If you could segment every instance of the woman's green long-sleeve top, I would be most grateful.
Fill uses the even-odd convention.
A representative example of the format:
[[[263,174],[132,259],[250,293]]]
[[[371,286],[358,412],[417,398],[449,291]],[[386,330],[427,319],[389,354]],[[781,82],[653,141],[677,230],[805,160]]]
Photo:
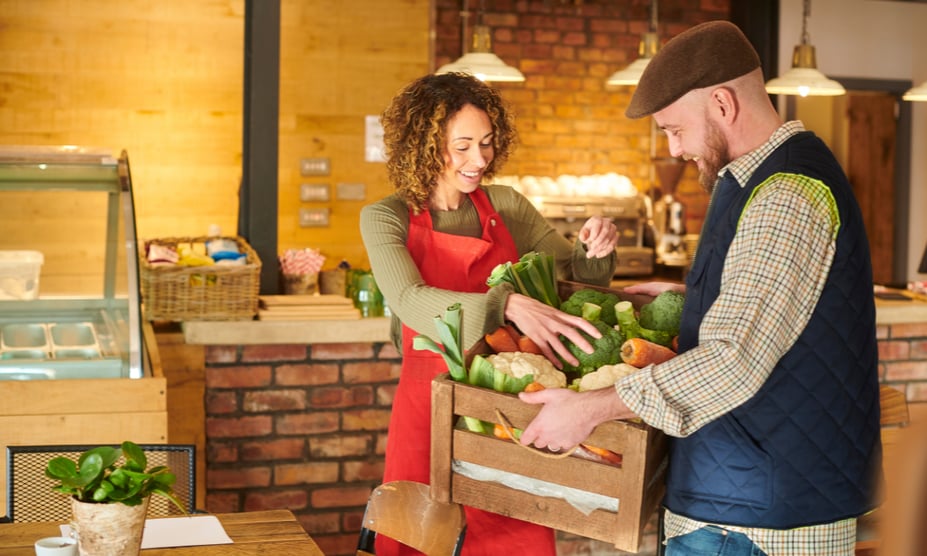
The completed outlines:
[[[401,329],[398,320],[422,334],[435,337],[434,317],[442,315],[447,307],[458,302],[462,305],[464,345],[469,347],[484,335],[503,324],[506,299],[513,289],[507,285],[493,287],[486,293],[462,293],[432,287],[424,282],[406,246],[409,223],[409,208],[395,194],[362,208],[360,219],[360,229],[374,276],[393,315],[392,330],[393,341],[400,348]],[[616,264],[615,254],[599,259],[587,259],[584,245],[578,239],[573,245],[556,231],[527,199],[509,186],[491,185],[484,187],[490,201],[510,232],[520,255],[533,251],[554,255],[557,267],[557,278],[607,286],[613,276]],[[481,229],[478,214],[469,197],[465,197],[458,209],[449,211],[431,211],[435,231],[462,236],[481,237]]]

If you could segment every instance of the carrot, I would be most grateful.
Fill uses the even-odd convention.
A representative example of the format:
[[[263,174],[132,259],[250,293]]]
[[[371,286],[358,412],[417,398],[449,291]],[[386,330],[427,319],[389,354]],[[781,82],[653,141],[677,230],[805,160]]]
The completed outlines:
[[[678,353],[679,349],[679,336],[677,335],[672,338],[672,340],[671,347],[674,352]]]
[[[530,337],[526,336],[521,336],[517,338],[517,343],[519,347],[519,351],[529,353],[539,354],[543,354],[540,348]]]
[[[545,386],[537,381],[533,381],[526,386],[523,391],[526,392],[534,392],[544,390]]]
[[[505,326],[501,326],[493,332],[484,335],[487,343],[496,353],[505,352],[510,352],[519,351],[519,347],[517,341],[517,337],[513,337],[509,330]]]
[[[621,466],[623,459],[622,455],[606,449],[593,446],[586,444],[581,444],[580,447],[586,450],[601,460],[612,465]]]
[[[501,424],[497,423],[494,426],[493,435],[498,438],[506,440],[512,439],[505,427]]]
[[[502,326],[509,331],[510,335],[517,340],[518,338],[522,336],[521,332],[511,323],[506,323]]]
[[[624,363],[631,365],[638,368],[642,368],[652,364],[658,364],[666,361],[677,355],[671,349],[638,337],[629,339],[625,341],[621,348],[621,357]]]

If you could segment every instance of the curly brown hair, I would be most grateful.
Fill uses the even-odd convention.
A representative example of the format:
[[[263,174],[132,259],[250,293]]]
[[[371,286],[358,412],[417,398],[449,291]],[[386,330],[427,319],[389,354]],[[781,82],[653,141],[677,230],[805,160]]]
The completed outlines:
[[[498,92],[472,75],[460,73],[450,73],[438,75],[427,75],[414,81],[401,90],[381,116],[387,160],[386,165],[389,178],[394,185],[397,193],[416,214],[427,208],[429,198],[436,186],[438,177],[445,169],[446,134],[449,120],[468,104],[485,111],[489,117],[493,131],[493,159],[484,172],[484,178],[491,178],[504,163],[514,149],[517,139],[513,116],[509,111]]]

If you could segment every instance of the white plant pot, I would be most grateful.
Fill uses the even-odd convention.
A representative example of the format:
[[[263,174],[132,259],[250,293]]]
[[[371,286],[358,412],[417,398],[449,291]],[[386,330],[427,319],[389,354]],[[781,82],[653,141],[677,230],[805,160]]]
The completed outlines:
[[[150,496],[137,506],[129,506],[119,503],[102,504],[82,502],[72,498],[72,528],[78,537],[79,556],[138,556],[140,549],[143,530],[150,498]]]

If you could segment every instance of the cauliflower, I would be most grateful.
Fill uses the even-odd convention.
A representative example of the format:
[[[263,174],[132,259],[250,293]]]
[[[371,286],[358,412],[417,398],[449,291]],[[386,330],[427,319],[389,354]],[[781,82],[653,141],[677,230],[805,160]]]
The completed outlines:
[[[601,367],[595,371],[585,375],[579,380],[578,391],[594,390],[612,386],[621,378],[640,370],[630,365],[623,363],[612,365],[608,365]]]
[[[606,293],[596,290],[588,288],[584,288],[576,291],[566,300],[560,306],[560,310],[576,316],[584,316],[583,309],[584,304],[591,304],[599,306],[601,310],[598,318],[613,327],[617,322],[615,314],[615,305],[619,300],[618,296],[613,293]]]
[[[517,378],[521,378],[528,375],[533,375],[533,380],[541,384],[546,388],[561,388],[566,387],[567,381],[564,373],[556,369],[546,357],[537,354],[522,352],[505,352],[486,356],[486,360],[490,362],[496,370]]]

